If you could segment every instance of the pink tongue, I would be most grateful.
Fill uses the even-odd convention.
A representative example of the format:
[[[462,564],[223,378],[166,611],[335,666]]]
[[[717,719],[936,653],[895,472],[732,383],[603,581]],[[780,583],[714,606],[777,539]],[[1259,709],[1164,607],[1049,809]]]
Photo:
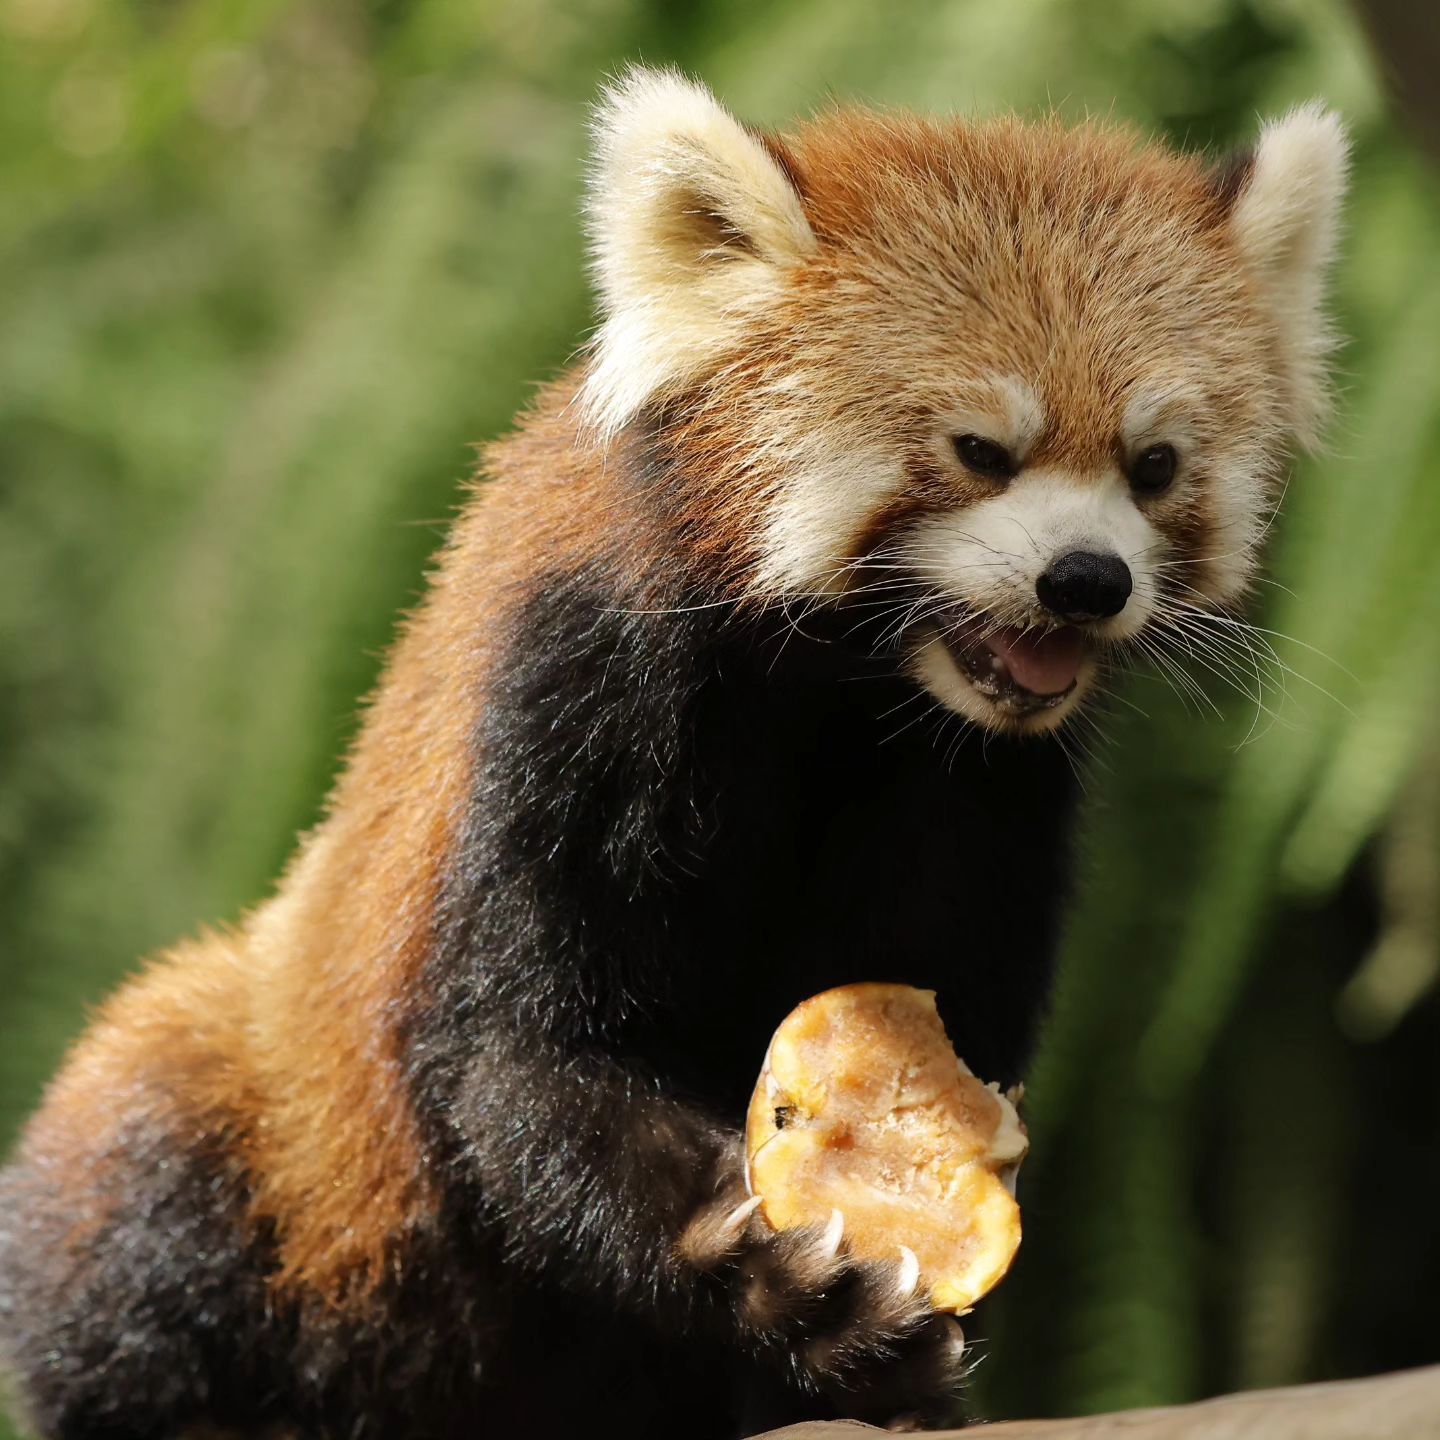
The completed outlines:
[[[1067,690],[1075,681],[1083,654],[1084,642],[1081,632],[1075,628],[1064,627],[1048,631],[1021,631],[1012,627],[1006,627],[986,637],[985,645],[1003,660],[1014,682],[1034,694],[1044,696],[1057,695]]]

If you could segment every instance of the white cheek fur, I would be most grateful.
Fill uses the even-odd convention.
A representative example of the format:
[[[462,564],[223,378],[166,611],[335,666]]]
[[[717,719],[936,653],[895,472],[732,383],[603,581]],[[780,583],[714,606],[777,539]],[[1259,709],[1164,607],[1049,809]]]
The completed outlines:
[[[1187,583],[1201,586],[1209,598],[1220,604],[1232,603],[1243,595],[1255,570],[1260,544],[1266,531],[1266,459],[1263,453],[1247,453],[1218,468],[1210,491],[1215,520],[1205,554],[1193,557],[1193,576],[1186,574]]]
[[[762,594],[791,594],[842,590],[855,540],[887,502],[900,494],[906,481],[902,464],[880,448],[816,431],[778,447],[781,452],[772,456],[785,478],[773,496],[763,530],[754,587]]]

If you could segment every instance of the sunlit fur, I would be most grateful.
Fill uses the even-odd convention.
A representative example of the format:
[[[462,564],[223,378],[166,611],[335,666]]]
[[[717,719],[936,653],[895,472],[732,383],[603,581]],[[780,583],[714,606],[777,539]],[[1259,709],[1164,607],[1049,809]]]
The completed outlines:
[[[829,111],[782,137],[760,137],[731,118],[703,89],[671,73],[624,79],[603,108],[591,206],[597,274],[607,306],[582,404],[592,425],[611,434],[649,405],[682,407],[697,458],[692,504],[707,507],[707,546],[724,534],[733,585],[766,600],[851,590],[875,578],[861,562],[873,552],[921,577],[932,595],[1010,625],[1044,624],[1033,582],[1064,547],[1116,551],[1135,575],[1126,611],[1094,629],[1094,651],[1141,634],[1166,595],[1166,577],[1183,574],[1190,602],[1228,606],[1246,592],[1289,444],[1314,440],[1324,409],[1323,363],[1332,341],[1320,304],[1344,178],[1346,144],[1336,117],[1312,105],[1264,128],[1253,156],[1230,170],[1167,150],[1115,125],[943,120],[852,110]],[[978,694],[919,622],[901,646],[937,699],[980,724],[1051,728],[1079,703],[1096,668],[1092,657],[1065,703],[1016,723]],[[1022,465],[1008,486],[967,474],[951,445],[964,432],[1005,442]],[[1175,485],[1152,499],[1131,494],[1125,469],[1145,447],[1170,443],[1181,457]]]

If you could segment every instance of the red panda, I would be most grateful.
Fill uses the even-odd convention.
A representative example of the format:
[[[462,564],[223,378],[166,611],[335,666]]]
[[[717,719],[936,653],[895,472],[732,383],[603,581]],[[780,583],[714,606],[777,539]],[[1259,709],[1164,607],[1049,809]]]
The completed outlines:
[[[720,1436],[803,1414],[946,1419],[965,1366],[959,1329],[927,1308],[895,1266],[855,1262],[833,1235],[770,1235],[744,1204],[738,1127],[770,1029],[803,996],[855,980],[898,980],[934,990],[956,1048],[987,1078],[1018,1079],[1044,1000],[1066,880],[1072,774],[1052,734],[1094,693],[1109,659],[1186,613],[1232,605],[1246,590],[1289,445],[1313,440],[1325,410],[1323,293],[1346,168],[1341,125],[1317,106],[1265,126],[1249,154],[1220,168],[1104,124],[944,119],[836,108],[780,136],[742,126],[703,88],[671,72],[631,71],[599,105],[588,213],[603,321],[585,356],[490,450],[420,606],[405,625],[323,822],[305,839],[274,897],[240,923],[164,953],[107,1002],[52,1084],[0,1183],[0,1347],[27,1425],[56,1440],[213,1433],[366,1436],[570,1435],[602,1415],[631,1436]]]

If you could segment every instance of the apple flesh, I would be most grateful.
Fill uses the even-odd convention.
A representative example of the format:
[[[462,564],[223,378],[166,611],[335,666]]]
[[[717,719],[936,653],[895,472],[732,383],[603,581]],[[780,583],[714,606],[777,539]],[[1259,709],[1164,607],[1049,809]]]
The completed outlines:
[[[926,1285],[934,1308],[961,1314],[1004,1278],[1021,1240],[1020,1212],[1014,1197],[1014,1175],[1029,1143],[1011,1097],[976,1079],[953,1052],[931,992],[893,984],[855,984],[824,992],[804,1002],[786,1018],[774,1035],[747,1115],[747,1183],[765,1218],[776,1231],[813,1225],[857,1259],[901,1261],[901,1274]]]

